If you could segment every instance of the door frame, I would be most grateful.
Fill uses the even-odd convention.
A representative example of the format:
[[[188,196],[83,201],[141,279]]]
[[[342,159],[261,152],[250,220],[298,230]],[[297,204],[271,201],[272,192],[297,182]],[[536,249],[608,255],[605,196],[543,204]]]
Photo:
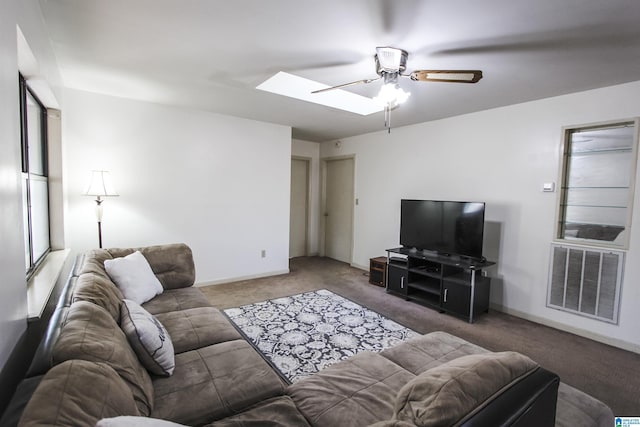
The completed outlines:
[[[292,155],[290,160],[297,160],[306,162],[306,183],[307,181],[306,190],[306,196],[305,200],[306,206],[305,231],[305,241],[304,256],[309,256],[310,250],[311,235],[310,224],[310,218],[311,214],[310,210],[311,204],[311,176],[312,158],[303,156],[298,156]],[[290,199],[292,191],[290,187]],[[291,256],[289,253],[289,259]],[[291,206],[290,211],[291,213]]]
[[[321,190],[319,232],[319,241],[318,243],[320,256],[326,256],[325,246],[326,232],[326,224],[327,190],[327,174],[328,162],[340,160],[352,160],[352,175],[351,180],[353,184],[353,191],[351,197],[352,202],[351,219],[351,242],[349,250],[349,264],[353,266],[353,257],[355,238],[354,240],[355,230],[355,211],[356,201],[355,197],[356,191],[356,184],[355,180],[356,168],[356,157],[354,153],[350,155],[335,156],[325,157],[320,159],[321,169],[320,174]]]

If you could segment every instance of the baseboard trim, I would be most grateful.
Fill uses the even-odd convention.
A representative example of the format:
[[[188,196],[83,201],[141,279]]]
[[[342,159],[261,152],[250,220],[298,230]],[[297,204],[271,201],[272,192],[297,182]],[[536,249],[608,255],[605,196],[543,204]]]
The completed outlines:
[[[489,308],[508,314],[550,327],[564,331],[618,348],[640,354],[640,345],[626,341],[599,334],[580,328],[573,327],[565,324],[544,318],[495,304],[491,304]]]
[[[290,256],[289,255],[289,260],[296,258],[309,257],[313,257],[320,256],[318,252],[312,252],[305,255],[297,256],[294,257]]]
[[[200,287],[230,283],[238,282],[248,280],[274,276],[287,274],[291,273],[289,269],[280,270],[252,275],[237,277],[216,280],[196,283],[193,286]]]
[[[369,267],[367,266],[363,266],[356,263],[351,263],[350,266],[356,268],[366,271],[369,271]]]

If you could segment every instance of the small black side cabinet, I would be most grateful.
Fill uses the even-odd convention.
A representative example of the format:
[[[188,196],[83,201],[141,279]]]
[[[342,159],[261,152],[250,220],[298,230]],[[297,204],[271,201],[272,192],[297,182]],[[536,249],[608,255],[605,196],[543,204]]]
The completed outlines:
[[[386,279],[387,261],[387,257],[376,257],[370,259],[369,283],[382,287],[386,286]]]
[[[386,288],[387,292],[438,310],[463,317],[472,323],[476,314],[488,311],[490,292],[490,278],[482,274],[483,270],[495,264],[494,262],[473,260],[461,257],[440,255],[431,252],[415,250],[404,248],[387,249],[387,261]]]

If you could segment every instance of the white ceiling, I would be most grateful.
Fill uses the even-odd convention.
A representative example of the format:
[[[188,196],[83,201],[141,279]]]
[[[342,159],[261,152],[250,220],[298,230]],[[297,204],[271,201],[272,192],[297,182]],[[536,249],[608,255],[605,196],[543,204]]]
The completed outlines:
[[[482,69],[485,77],[477,84],[427,83],[401,79],[401,86],[412,93],[410,100],[392,112],[392,126],[401,126],[573,92],[640,80],[640,0],[228,0],[39,0],[65,87],[166,104],[182,106],[291,126],[294,137],[314,141],[331,140],[384,129],[383,113],[362,116],[260,91],[254,88],[280,70],[331,85],[377,76],[373,57],[376,46],[393,46],[409,51],[407,72],[418,69]],[[352,92],[371,97],[379,91],[380,81],[350,88]]]

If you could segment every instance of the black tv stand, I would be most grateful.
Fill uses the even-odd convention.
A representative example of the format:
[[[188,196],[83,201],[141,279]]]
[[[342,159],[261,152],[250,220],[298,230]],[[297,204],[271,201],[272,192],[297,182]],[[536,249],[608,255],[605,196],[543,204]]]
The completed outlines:
[[[475,259],[454,255],[446,255],[433,252],[416,250],[411,248],[400,247],[387,250],[387,264],[386,287],[387,292],[438,310],[463,317],[471,323],[474,319],[475,314],[488,311],[490,290],[490,278],[484,275],[482,270],[495,264],[485,259]]]

